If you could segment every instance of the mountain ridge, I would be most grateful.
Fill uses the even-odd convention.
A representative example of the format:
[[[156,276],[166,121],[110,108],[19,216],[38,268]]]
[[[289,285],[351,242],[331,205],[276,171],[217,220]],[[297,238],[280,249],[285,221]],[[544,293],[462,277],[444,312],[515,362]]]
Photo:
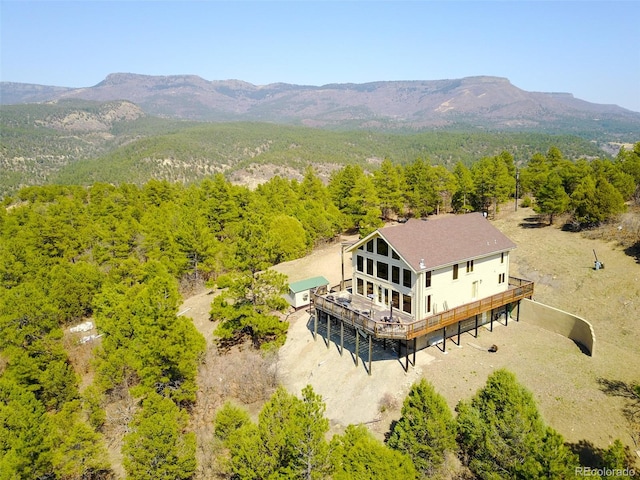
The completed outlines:
[[[596,104],[577,98],[569,92],[531,92],[520,89],[504,77],[480,76],[438,80],[399,80],[362,83],[333,83],[319,86],[282,83],[256,85],[240,80],[206,80],[196,75],[176,75],[158,76],[129,73],[111,73],[93,87],[76,88],[0,82],[0,104],[46,102],[70,98],[98,101],[126,100],[135,103],[147,114],[165,117],[201,121],[262,121],[334,129],[421,130],[437,128],[457,129],[561,131],[567,133],[594,130],[620,135],[640,131],[640,114],[615,105]]]

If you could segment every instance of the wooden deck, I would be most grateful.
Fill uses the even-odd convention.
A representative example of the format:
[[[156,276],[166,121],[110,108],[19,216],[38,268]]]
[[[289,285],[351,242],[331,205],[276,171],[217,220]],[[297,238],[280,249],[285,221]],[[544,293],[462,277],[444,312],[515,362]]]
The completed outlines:
[[[393,322],[385,321],[372,310],[363,310],[352,303],[349,294],[345,295],[340,293],[328,295],[317,290],[312,293],[314,307],[376,338],[385,339],[411,340],[475,316],[518,301],[524,298],[531,298],[534,291],[534,283],[529,281],[509,276],[509,289],[504,292],[456,307],[419,320],[415,320],[405,314],[394,313]]]

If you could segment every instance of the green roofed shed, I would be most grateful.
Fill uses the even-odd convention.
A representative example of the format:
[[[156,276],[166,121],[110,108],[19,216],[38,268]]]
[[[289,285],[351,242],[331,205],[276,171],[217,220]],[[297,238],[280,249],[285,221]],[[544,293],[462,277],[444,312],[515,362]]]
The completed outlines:
[[[320,286],[328,286],[329,282],[325,277],[321,276],[314,277],[290,283],[289,286],[289,293],[284,295],[288,302],[296,309],[310,304],[310,297],[309,292],[310,290]]]

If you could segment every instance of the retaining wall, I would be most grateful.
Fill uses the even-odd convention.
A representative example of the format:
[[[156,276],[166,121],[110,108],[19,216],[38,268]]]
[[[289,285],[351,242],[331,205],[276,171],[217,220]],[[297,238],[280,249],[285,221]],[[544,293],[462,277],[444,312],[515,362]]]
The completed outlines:
[[[521,300],[520,313],[520,320],[524,321],[569,338],[582,346],[590,356],[594,356],[595,336],[592,325],[587,321],[573,314],[525,298]]]

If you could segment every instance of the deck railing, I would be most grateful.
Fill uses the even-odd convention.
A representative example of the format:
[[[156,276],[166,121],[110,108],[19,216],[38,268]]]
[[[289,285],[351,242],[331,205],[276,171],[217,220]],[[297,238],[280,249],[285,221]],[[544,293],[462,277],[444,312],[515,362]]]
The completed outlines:
[[[339,299],[329,299],[317,291],[312,292],[313,300],[315,307],[333,316],[350,325],[378,338],[401,339],[407,340],[422,336],[469,318],[520,300],[524,298],[532,298],[535,283],[514,277],[509,277],[509,290],[447,310],[422,319],[409,322],[389,322],[377,321],[362,312],[353,309]]]

